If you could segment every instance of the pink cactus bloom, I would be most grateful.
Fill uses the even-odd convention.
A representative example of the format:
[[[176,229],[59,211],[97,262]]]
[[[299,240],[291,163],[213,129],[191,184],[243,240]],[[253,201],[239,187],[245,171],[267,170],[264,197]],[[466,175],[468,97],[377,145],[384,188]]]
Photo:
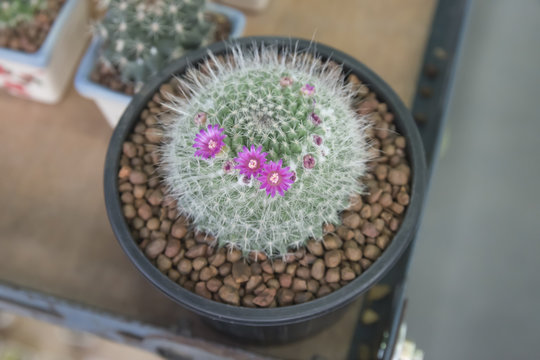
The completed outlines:
[[[226,174],[231,174],[233,172],[234,168],[234,162],[231,160],[227,160],[223,166],[223,169]]]
[[[283,87],[287,87],[293,84],[294,81],[293,80],[291,77],[285,76],[280,79],[280,85]]]
[[[310,154],[308,154],[303,157],[303,164],[304,168],[309,169],[310,169],[314,168],[316,163],[315,158]]]
[[[245,174],[249,179],[249,177],[258,175],[262,170],[266,160],[267,152],[262,152],[262,145],[257,148],[252,144],[250,150],[245,145],[242,151],[238,153],[238,157],[234,159],[238,164],[235,168],[240,170],[240,174]]]
[[[311,113],[310,117],[312,121],[313,124],[317,126],[321,124],[322,122],[321,118],[316,114],[315,113]]]
[[[199,126],[203,126],[206,124],[207,118],[207,114],[203,112],[199,112],[195,117],[194,120],[195,124]]]
[[[199,149],[195,152],[195,156],[200,156],[206,159],[215,157],[220,151],[224,145],[223,139],[227,136],[225,134],[221,134],[225,131],[216,124],[214,125],[208,125],[207,130],[203,129],[196,135],[195,140],[193,147]]]
[[[307,96],[313,96],[315,93],[315,88],[314,86],[309,84],[305,84],[301,89],[302,94],[306,95]]]
[[[282,168],[282,160],[280,159],[278,163],[271,161],[265,165],[261,173],[258,178],[261,183],[260,189],[265,189],[267,194],[273,198],[277,192],[282,196],[284,196],[284,192],[288,190],[293,182],[292,178],[293,176],[293,172],[291,172],[289,167]]]
[[[315,134],[314,136],[313,134],[313,142],[318,146],[322,145],[323,141],[322,137],[319,137],[321,136]]]

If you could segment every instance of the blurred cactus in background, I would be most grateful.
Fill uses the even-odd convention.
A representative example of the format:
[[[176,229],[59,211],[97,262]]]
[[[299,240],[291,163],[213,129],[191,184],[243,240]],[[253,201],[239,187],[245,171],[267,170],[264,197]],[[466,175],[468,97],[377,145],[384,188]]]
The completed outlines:
[[[20,23],[32,20],[37,12],[47,6],[47,0],[0,0],[0,29],[14,27]]]
[[[151,75],[159,70],[171,60],[181,57],[185,52],[205,45],[212,41],[213,33],[213,25],[205,19],[206,0],[103,0],[102,5],[108,9],[105,18],[94,27],[94,32],[104,40],[101,56],[103,64],[115,67],[120,71],[122,80],[140,85]]]

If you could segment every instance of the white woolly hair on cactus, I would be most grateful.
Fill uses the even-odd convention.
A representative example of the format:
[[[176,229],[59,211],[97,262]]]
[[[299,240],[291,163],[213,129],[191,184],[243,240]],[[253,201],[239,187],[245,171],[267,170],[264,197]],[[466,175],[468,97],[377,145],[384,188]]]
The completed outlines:
[[[163,120],[165,141],[161,149],[161,170],[170,195],[176,200],[179,211],[190,218],[197,230],[216,236],[220,245],[231,245],[246,252],[263,252],[270,256],[282,256],[310,238],[321,239],[323,235],[322,224],[340,222],[339,213],[350,205],[350,196],[364,191],[359,179],[364,175],[369,155],[366,135],[367,121],[353,110],[353,88],[346,82],[340,66],[297,50],[295,46],[280,50],[275,46],[254,44],[250,47],[231,46],[230,54],[224,58],[210,53],[198,70],[191,68],[177,81],[184,96],[171,98],[166,105],[172,111]]]

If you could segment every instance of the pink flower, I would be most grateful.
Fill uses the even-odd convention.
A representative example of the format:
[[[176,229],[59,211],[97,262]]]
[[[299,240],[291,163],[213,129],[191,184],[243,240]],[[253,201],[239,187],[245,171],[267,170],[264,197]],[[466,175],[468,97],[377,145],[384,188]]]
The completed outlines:
[[[283,87],[287,87],[293,84],[293,79],[287,76],[280,78],[280,85]]]
[[[231,174],[233,172],[234,166],[234,162],[230,160],[227,160],[223,166],[223,169],[226,174]]]
[[[192,146],[199,149],[195,152],[195,156],[200,156],[206,159],[215,157],[216,154],[219,153],[224,144],[223,140],[226,136],[225,134],[221,134],[225,131],[217,125],[208,125],[207,130],[202,129],[199,133],[195,138],[195,144]]]
[[[315,113],[311,113],[310,117],[312,121],[313,124],[317,126],[321,124],[322,122],[321,118],[316,114]]]
[[[314,136],[313,134],[313,142],[318,146],[322,145],[323,140],[320,136],[315,134]]]
[[[308,154],[303,157],[303,164],[304,168],[309,169],[311,169],[315,167],[315,162],[316,164],[315,158],[310,154]]]
[[[264,164],[266,163],[266,159],[267,153],[265,152],[261,153],[262,147],[263,146],[259,146],[256,150],[253,144],[250,149],[244,146],[242,151],[238,153],[238,157],[234,159],[238,164],[235,168],[240,170],[240,174],[244,174],[248,177],[255,176],[259,174],[263,168]]]
[[[305,84],[301,89],[302,94],[306,95],[307,96],[311,96],[315,94],[315,88],[314,86],[309,84]]]
[[[281,196],[284,196],[284,191],[288,190],[293,182],[292,178],[294,174],[291,172],[289,167],[282,168],[282,160],[280,159],[278,163],[271,161],[265,165],[261,173],[258,178],[261,183],[260,189],[266,189],[267,194],[274,197],[277,191]]]
[[[206,113],[202,112],[200,112],[195,116],[194,120],[195,124],[199,126],[203,126],[205,125],[207,120],[207,116]]]

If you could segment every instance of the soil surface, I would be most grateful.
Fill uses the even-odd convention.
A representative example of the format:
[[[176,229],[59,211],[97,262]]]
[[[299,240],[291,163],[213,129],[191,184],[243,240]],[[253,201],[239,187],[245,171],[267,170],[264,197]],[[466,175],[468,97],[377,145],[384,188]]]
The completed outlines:
[[[158,269],[179,285],[204,297],[229,304],[250,307],[274,307],[303,303],[326,295],[348,284],[374,263],[388,246],[401,223],[410,198],[410,168],[405,154],[406,140],[396,132],[393,113],[388,112],[386,104],[378,101],[376,96],[352,74],[349,78],[358,91],[356,107],[358,113],[369,117],[374,125],[368,130],[373,158],[367,174],[361,181],[368,186],[366,194],[353,196],[350,207],[341,213],[342,225],[322,224],[325,233],[323,241],[308,240],[307,244],[282,259],[270,259],[260,254],[244,258],[240,250],[216,246],[215,238],[197,233],[187,218],[178,215],[175,202],[167,196],[157,166],[159,155],[158,148],[162,138],[157,116],[166,110],[160,105],[171,92],[177,96],[175,80],[163,85],[148,104],[123,147],[118,178],[124,216],[139,247]]]
[[[66,0],[48,0],[48,5],[46,9],[38,12],[35,16],[33,21],[23,22],[12,28],[0,29],[0,47],[8,48],[13,50],[31,53],[38,51],[47,37],[48,33]]]
[[[124,93],[128,95],[133,95],[135,92],[135,84],[131,82],[127,83],[123,82],[119,70],[115,67],[111,67],[98,60],[98,61],[90,77],[92,81],[96,82],[113,90]],[[215,23],[216,27],[215,32],[214,41],[220,41],[228,39],[231,31],[231,25],[227,17],[221,14],[213,13],[207,13],[206,15],[210,21]]]

